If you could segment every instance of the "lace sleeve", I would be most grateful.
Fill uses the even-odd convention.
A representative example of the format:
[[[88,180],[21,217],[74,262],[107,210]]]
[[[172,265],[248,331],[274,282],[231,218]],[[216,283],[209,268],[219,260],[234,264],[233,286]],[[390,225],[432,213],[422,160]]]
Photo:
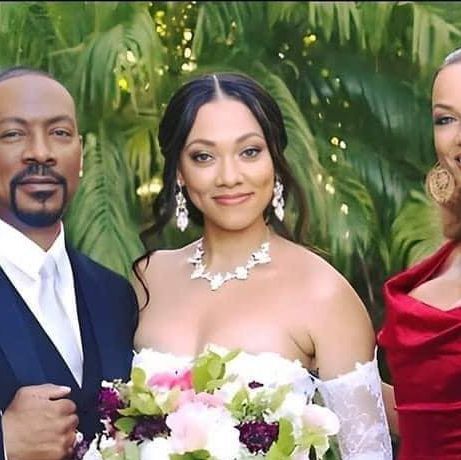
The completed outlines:
[[[381,383],[376,356],[374,360],[363,364],[356,364],[355,370],[331,380],[319,382],[319,390],[326,406],[336,413],[340,421],[340,430],[337,436],[340,451],[343,460],[392,460],[391,442],[381,390]]]

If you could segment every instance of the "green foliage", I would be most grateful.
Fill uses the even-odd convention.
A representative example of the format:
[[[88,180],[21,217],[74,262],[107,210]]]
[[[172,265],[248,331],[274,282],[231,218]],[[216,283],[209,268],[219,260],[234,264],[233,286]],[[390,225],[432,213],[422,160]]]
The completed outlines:
[[[267,454],[267,460],[289,460],[292,453],[295,447],[295,439],[293,433],[293,427],[291,422],[287,419],[281,418],[279,421],[279,433],[277,441],[273,443]]]
[[[211,351],[208,352],[200,356],[196,361],[192,369],[192,380],[194,388],[196,392],[211,391],[223,385],[227,381],[223,378],[226,369],[225,367],[226,363],[234,359],[240,352],[238,349],[230,351],[223,356]]]
[[[211,457],[208,451],[204,450],[197,450],[193,452],[188,452],[184,454],[170,454],[170,460],[206,460],[211,459]]]
[[[440,224],[439,211],[434,203],[429,200],[421,191],[413,190],[401,209],[396,218],[391,229],[392,239],[390,258],[395,265],[392,267],[393,271],[399,270],[407,264],[413,265],[414,264],[435,251],[443,242],[443,237]],[[411,221],[411,226],[407,224]]]
[[[136,420],[134,418],[128,417],[121,417],[114,423],[115,427],[127,435],[131,433],[136,424]]]

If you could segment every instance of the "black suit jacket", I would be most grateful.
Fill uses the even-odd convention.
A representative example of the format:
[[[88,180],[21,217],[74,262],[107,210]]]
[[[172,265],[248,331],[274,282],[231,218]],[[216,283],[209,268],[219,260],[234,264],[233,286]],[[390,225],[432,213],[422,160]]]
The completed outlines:
[[[121,276],[105,268],[73,249],[67,248],[73,271],[78,312],[83,344],[84,358],[83,385],[80,389],[62,359],[26,306],[23,300],[2,270],[0,268],[0,410],[5,411],[18,389],[23,386],[50,383],[70,386],[72,390],[71,397],[76,403],[79,417],[85,433],[91,437],[97,425],[98,417],[95,400],[101,379],[110,380],[117,378],[128,379],[131,365],[134,333],[137,325],[138,308],[134,292],[130,284]],[[2,431],[0,422],[0,460],[4,460],[2,448]]]

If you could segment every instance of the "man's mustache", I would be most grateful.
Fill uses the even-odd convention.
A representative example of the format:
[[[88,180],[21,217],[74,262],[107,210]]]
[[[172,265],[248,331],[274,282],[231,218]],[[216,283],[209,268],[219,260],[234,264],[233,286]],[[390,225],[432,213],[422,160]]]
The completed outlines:
[[[53,170],[51,166],[43,164],[37,163],[31,163],[23,170],[18,173],[12,178],[11,183],[11,187],[13,187],[24,181],[29,177],[48,177],[53,179],[58,183],[63,185],[67,183],[66,178],[61,175]]]

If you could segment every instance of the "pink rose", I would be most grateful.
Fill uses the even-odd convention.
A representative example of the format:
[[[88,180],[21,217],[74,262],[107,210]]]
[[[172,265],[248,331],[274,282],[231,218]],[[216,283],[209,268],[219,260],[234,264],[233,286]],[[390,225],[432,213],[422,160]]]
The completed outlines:
[[[181,390],[188,390],[193,388],[192,381],[192,374],[189,369],[178,373],[162,373],[154,374],[148,381],[148,385],[152,387],[155,386],[169,389],[178,388]]]
[[[221,397],[217,395],[213,395],[205,392],[195,393],[192,389],[187,391],[182,391],[177,402],[178,407],[182,406],[189,403],[201,403],[208,407],[221,407],[224,405],[224,401]]]

